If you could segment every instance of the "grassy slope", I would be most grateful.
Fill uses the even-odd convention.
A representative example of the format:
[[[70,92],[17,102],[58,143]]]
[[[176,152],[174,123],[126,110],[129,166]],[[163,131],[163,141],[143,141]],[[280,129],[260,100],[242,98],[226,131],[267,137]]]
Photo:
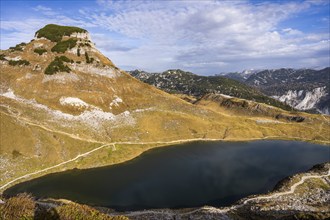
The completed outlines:
[[[302,138],[301,140],[307,140],[319,143],[329,144],[330,117],[325,115],[317,115],[300,112],[288,112],[281,109],[247,100],[235,98],[229,98],[223,97],[219,99],[219,95],[213,95],[211,94],[199,100],[195,104],[202,107],[225,115],[239,121],[244,122],[246,121],[253,122],[260,125],[263,129],[263,136],[278,136],[279,139],[282,136]],[[290,120],[286,120],[285,118],[278,120],[275,117],[281,115],[288,117],[301,117],[305,118],[303,122],[291,122]],[[230,100],[230,102],[233,106],[223,105]],[[252,127],[253,129],[260,130],[258,127]]]
[[[112,217],[93,208],[88,206],[75,203],[71,202],[67,203],[58,203],[54,206],[49,206],[38,203],[34,200],[34,198],[27,194],[21,194],[19,195],[8,199],[5,204],[0,204],[0,219],[7,220],[12,220],[23,219],[27,220],[38,219],[46,219],[69,220],[83,219],[88,220],[128,220],[129,218],[122,216],[118,216]]]

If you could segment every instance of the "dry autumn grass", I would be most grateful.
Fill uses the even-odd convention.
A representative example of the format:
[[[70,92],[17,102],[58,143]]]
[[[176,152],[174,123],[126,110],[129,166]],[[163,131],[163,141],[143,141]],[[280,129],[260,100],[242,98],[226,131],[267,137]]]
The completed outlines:
[[[9,198],[7,201],[6,199],[4,204],[0,204],[0,219],[3,220],[68,220],[128,220],[129,218],[122,216],[118,216],[112,217],[95,209],[88,206],[75,203],[61,204],[41,204],[36,202],[33,197],[28,194],[20,194],[15,197]]]

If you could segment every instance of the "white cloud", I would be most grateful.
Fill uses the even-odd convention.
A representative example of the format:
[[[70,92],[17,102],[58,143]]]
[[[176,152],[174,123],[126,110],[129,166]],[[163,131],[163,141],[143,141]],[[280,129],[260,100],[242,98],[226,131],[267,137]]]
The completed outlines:
[[[328,45],[320,43],[321,40],[328,39],[324,35],[317,40],[313,34],[305,34],[301,31],[290,27],[279,29],[279,24],[290,17],[307,9],[317,2],[289,2],[252,4],[247,1],[218,1],[214,2],[208,1],[190,1],[149,2],[138,3],[133,7],[128,7],[129,2],[103,1],[98,3],[111,9],[112,13],[92,14],[93,22],[97,23],[111,31],[118,33],[128,38],[139,39],[145,43],[127,53],[111,51],[111,47],[103,51],[112,57],[119,66],[124,66],[128,64],[145,69],[151,69],[158,72],[166,68],[187,68],[192,71],[203,73],[216,73],[217,69],[233,70],[246,67],[240,64],[249,63],[254,64],[253,68],[259,68],[265,61],[270,67],[274,65],[272,58],[276,59],[279,65],[290,60],[293,68],[300,62],[295,58],[300,57],[307,59],[315,54],[315,50],[321,51],[327,49]]]
[[[83,20],[78,18],[72,18],[58,14],[54,16],[47,16],[40,18],[30,18],[23,20],[1,20],[1,27],[0,25],[1,33],[1,49],[6,49],[17,44],[21,42],[28,42],[33,39],[35,32],[47,24],[52,24],[67,25],[83,27],[83,28],[94,27],[94,25]]]
[[[40,5],[36,6],[38,7],[33,8],[34,11],[40,12],[45,15],[49,16],[53,16],[57,14],[57,13],[52,10],[51,8]]]
[[[41,6],[43,5],[39,5],[33,9],[36,11],[52,11],[52,9],[47,7]]]
[[[288,28],[284,28],[286,29],[282,29],[282,32],[285,34],[292,36],[302,35],[304,33],[296,29]]]
[[[43,19],[29,19],[25,21],[1,21],[1,29],[11,31],[26,33],[41,27],[48,23],[59,23],[66,25],[73,25],[91,29],[92,38],[100,49],[121,68],[138,68],[153,71],[162,71],[169,68],[183,68],[197,73],[212,74],[224,71],[240,70],[246,68],[272,68],[287,65],[291,67],[307,67],[303,64],[326,65],[325,58],[329,57],[324,51],[329,50],[328,33],[330,28],[326,29],[327,33],[305,33],[301,30],[287,26],[282,27],[280,23],[300,13],[307,11],[314,5],[328,4],[324,1],[310,1],[298,2],[294,1],[262,2],[252,3],[248,1],[116,1],[98,0],[95,8],[77,8],[77,13],[70,16],[65,16],[59,12],[54,17],[46,14],[55,10],[39,5],[34,9],[46,12]]]

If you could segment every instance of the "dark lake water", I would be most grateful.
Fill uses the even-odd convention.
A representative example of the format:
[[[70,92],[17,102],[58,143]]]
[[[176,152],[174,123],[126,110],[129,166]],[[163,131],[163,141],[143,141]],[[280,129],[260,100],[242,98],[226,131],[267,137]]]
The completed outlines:
[[[253,194],[264,193],[273,189],[277,182],[287,176],[309,169],[315,164],[329,161],[330,147],[301,142],[283,141],[258,141],[254,142],[198,142],[160,148],[151,150],[128,162],[112,166],[83,170],[72,170],[48,175],[26,182],[17,185],[5,191],[4,195],[12,195],[22,192],[29,192],[38,197],[64,198],[91,205],[111,207],[120,210],[133,210],[151,208],[166,208],[193,207],[205,205],[222,206],[231,204],[243,197]]]

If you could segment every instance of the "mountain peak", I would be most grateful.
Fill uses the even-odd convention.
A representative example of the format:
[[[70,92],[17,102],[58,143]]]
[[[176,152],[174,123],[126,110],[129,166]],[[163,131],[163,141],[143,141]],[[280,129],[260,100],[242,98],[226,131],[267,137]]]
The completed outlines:
[[[71,37],[83,39],[88,40],[90,40],[90,36],[87,30],[78,27],[68,26],[62,26],[54,24],[49,24],[44,27],[38,30],[35,34],[35,38],[45,38],[53,42],[57,42],[61,41],[63,37]]]
[[[181,74],[190,75],[196,75],[190,72],[185,71],[180,69],[169,69],[164,72],[162,73],[169,74],[174,74],[183,75]]]

